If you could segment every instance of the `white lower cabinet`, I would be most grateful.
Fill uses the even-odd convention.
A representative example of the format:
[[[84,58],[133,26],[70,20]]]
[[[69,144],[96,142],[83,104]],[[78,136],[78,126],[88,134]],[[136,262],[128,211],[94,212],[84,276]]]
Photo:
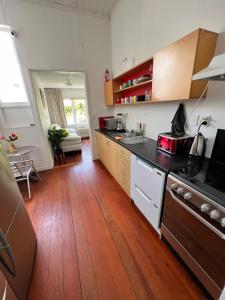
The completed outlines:
[[[159,228],[160,224],[161,209],[162,205],[166,174],[138,157],[132,154],[131,161],[131,197],[137,207],[147,219],[155,229],[158,232],[160,232]]]

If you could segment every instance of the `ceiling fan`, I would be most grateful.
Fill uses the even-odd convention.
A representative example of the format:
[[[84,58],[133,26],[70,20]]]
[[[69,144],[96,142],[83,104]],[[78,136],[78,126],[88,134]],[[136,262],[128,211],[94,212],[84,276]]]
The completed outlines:
[[[64,82],[66,86],[70,86],[74,85],[74,83],[69,77],[68,80],[67,78],[65,82]]]

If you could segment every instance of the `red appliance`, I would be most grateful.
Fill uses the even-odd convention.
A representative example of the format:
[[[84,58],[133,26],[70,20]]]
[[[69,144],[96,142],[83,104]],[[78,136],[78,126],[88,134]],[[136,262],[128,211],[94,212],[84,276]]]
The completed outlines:
[[[99,129],[104,129],[105,127],[105,119],[112,118],[114,118],[114,116],[104,116],[106,117],[101,117],[97,118],[99,119]]]
[[[167,133],[162,133],[158,135],[157,146],[157,148],[170,154],[188,154],[191,147],[193,141],[193,137],[188,136],[186,135],[182,137],[178,137],[173,135],[171,132],[165,132]]]

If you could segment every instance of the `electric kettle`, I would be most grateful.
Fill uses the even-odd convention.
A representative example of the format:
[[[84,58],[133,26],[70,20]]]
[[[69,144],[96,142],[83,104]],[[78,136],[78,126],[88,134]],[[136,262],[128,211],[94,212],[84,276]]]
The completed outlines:
[[[204,137],[201,133],[198,133],[195,137],[192,144],[189,154],[190,156],[199,157],[204,157],[205,153],[206,145],[206,141]]]

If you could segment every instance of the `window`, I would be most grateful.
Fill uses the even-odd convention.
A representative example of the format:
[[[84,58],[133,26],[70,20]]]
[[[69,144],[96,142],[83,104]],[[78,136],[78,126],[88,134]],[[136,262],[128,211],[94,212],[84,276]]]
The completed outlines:
[[[14,43],[13,38],[11,34],[10,28],[7,26],[0,26],[0,67],[0,101],[3,107],[9,104],[16,104],[27,103],[28,101],[27,95],[22,75]]]
[[[64,100],[64,108],[66,116],[68,126],[76,125],[77,126],[87,125],[88,123],[87,111],[86,106],[85,99],[71,99],[67,98],[65,99]]]

